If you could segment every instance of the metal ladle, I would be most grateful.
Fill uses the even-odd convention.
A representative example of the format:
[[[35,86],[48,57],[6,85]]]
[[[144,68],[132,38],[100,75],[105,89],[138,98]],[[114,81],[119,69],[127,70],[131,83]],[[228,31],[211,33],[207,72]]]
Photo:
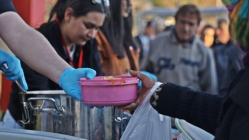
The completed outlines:
[[[30,111],[28,109],[27,102],[25,102],[25,95],[27,92],[27,91],[23,89],[18,80],[15,80],[15,82],[19,88],[22,92],[22,102],[24,110],[26,120],[25,118],[24,122],[23,120],[20,120],[21,123],[26,124],[30,123],[30,119],[28,111]],[[3,65],[6,70],[10,69],[9,68],[7,64],[8,63],[4,63]]]

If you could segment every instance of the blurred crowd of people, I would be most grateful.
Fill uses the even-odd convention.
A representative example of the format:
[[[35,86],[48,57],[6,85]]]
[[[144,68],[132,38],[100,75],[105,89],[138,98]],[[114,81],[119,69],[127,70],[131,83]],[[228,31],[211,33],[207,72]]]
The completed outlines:
[[[215,27],[205,23],[205,21],[201,19],[200,15],[197,11],[197,7],[188,5],[188,8],[187,5],[182,13],[179,9],[180,14],[183,14],[189,10],[194,12],[193,14],[198,17],[198,22],[194,24],[191,29],[191,24],[187,26],[187,23],[179,23],[179,19],[175,16],[176,23],[173,25],[166,26],[162,34],[156,34],[155,30],[155,21],[148,21],[142,32],[136,38],[141,51],[140,54],[140,65],[142,70],[146,70],[158,76],[159,81],[176,83],[180,85],[190,87],[196,90],[203,91],[224,96],[226,93],[233,77],[237,74],[237,72],[243,68],[242,58],[243,58],[245,54],[235,43],[229,33],[229,22],[227,18],[219,18]],[[202,77],[200,71],[191,70],[191,73],[187,73],[188,69],[187,67],[176,67],[175,64],[171,65],[172,61],[171,57],[182,57],[186,54],[190,61],[182,59],[176,60],[187,65],[191,63],[194,59],[202,57],[202,59],[210,59],[203,68],[203,73],[210,74]],[[194,40],[197,40],[200,39],[200,44],[203,49],[202,51],[199,50],[194,53],[193,51],[185,52],[182,50],[187,50],[186,44],[189,43],[189,47],[192,49],[197,45]],[[181,17],[180,22],[186,22],[192,17]],[[181,36],[193,32],[187,39],[187,43]],[[174,52],[168,47],[174,46],[178,47],[178,51]],[[171,73],[168,69],[167,72],[160,75],[162,69],[171,68]],[[173,40],[175,35],[177,41],[173,44],[167,44]],[[195,82],[203,85],[200,86],[190,86]],[[196,72],[197,77],[188,79],[192,75]],[[208,53],[212,53],[207,56],[201,53]],[[161,40],[162,49],[158,43]],[[171,39],[166,41],[166,37]],[[212,86],[214,90],[209,90]],[[203,61],[199,64],[204,65]],[[167,79],[167,81],[163,81],[163,79]],[[162,53],[161,57],[158,56]],[[156,42],[156,45],[152,44]]]

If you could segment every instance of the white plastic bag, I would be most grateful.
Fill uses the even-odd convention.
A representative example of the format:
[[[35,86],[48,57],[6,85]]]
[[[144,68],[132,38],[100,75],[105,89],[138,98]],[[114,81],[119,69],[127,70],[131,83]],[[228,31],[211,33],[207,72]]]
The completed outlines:
[[[121,138],[121,140],[170,140],[172,139],[171,132],[171,121],[170,117],[164,116],[159,114],[150,104],[150,98],[155,90],[158,88],[161,83],[157,82],[153,87],[150,92],[145,99],[137,108],[131,118],[128,125],[125,130]]]

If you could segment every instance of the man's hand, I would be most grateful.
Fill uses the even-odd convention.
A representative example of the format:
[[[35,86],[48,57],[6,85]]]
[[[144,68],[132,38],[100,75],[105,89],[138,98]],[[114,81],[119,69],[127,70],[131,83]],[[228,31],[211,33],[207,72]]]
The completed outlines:
[[[138,97],[135,102],[125,106],[123,106],[117,107],[124,110],[135,110],[137,107],[146,97],[156,82],[152,79],[146,75],[141,73],[142,72],[136,71],[130,71],[128,72],[132,75],[130,76],[136,77],[142,81],[142,86],[139,90],[138,93]]]

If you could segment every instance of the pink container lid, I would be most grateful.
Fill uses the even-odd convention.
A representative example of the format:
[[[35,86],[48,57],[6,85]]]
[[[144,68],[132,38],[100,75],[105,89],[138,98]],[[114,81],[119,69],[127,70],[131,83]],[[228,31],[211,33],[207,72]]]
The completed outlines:
[[[91,80],[85,78],[81,78],[79,82],[80,85],[98,86],[106,86],[104,85],[108,86],[113,84],[114,85],[122,85],[133,84],[137,84],[139,81],[139,79],[135,77],[129,76],[113,76],[113,78],[119,78],[123,79],[121,80],[116,80],[118,81],[114,82],[114,84],[108,80],[103,80],[104,77],[109,77],[107,76],[98,76],[93,79]],[[120,83],[123,82],[121,81],[124,80],[124,83]]]

